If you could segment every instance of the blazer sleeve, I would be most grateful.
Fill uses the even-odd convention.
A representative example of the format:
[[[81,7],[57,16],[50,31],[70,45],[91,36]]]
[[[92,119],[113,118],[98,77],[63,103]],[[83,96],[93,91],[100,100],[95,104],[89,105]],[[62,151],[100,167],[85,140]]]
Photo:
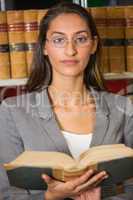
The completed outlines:
[[[126,101],[124,104],[123,109],[121,109],[121,113],[122,111],[125,117],[124,130],[123,140],[125,144],[126,145],[132,148],[133,148],[133,105],[131,101],[125,97]],[[133,200],[133,179],[131,180],[125,181],[123,185],[124,187],[124,193],[120,194],[119,195],[106,198],[103,199],[106,200]]]
[[[1,163],[10,162],[10,161],[15,159],[24,149],[22,141],[17,129],[16,124],[12,115],[12,106],[14,106],[9,104],[9,105],[4,102],[3,102],[0,107],[0,161]],[[14,111],[15,113],[15,108]]]
[[[17,157],[20,153],[24,151],[24,148],[23,143],[18,131],[12,114],[13,112],[17,112],[16,108],[13,108],[14,105],[4,102],[0,105],[0,163],[2,167],[3,162],[4,163],[9,162]],[[10,186],[5,170],[1,167],[0,169],[0,200],[29,200],[34,199],[43,200],[44,198],[44,192],[34,191],[29,191]]]
[[[2,165],[0,165],[0,200],[11,200],[10,196],[9,187],[10,189],[8,178],[4,169]]]

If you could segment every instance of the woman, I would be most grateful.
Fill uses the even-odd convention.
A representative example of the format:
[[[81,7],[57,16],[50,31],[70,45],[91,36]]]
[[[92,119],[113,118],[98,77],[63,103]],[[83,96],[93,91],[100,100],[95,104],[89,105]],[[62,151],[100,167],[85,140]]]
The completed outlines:
[[[77,158],[80,153],[92,146],[115,143],[124,143],[132,148],[133,142],[133,121],[132,117],[133,113],[133,106],[128,102],[126,98],[107,93],[104,88],[103,80],[99,70],[100,58],[99,59],[100,49],[100,40],[95,25],[91,16],[86,10],[75,4],[67,3],[61,3],[50,9],[42,20],[37,44],[33,60],[32,69],[27,85],[27,94],[5,100],[2,104],[0,110],[0,159],[2,163],[11,161],[16,158],[19,154],[25,150],[59,151],[67,153]],[[45,175],[42,176],[48,187],[47,191],[28,191],[11,187],[11,197],[18,200],[22,199],[53,200],[58,200],[70,198],[77,200],[99,200],[103,199],[103,188],[98,187],[99,183],[108,177],[107,173],[103,171],[95,175],[94,170],[89,170],[80,177],[65,183],[59,182]],[[109,190],[110,200],[123,199],[131,200],[132,186],[130,182],[130,191],[127,182],[124,193],[117,197],[115,185],[109,185]]]

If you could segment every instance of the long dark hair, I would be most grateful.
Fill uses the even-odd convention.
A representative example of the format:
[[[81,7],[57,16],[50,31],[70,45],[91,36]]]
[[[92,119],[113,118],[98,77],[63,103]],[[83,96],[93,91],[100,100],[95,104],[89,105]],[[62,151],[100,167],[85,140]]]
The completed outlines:
[[[72,13],[77,14],[83,18],[86,22],[90,30],[93,39],[96,35],[98,38],[98,44],[96,52],[92,55],[91,54],[89,62],[84,72],[84,83],[88,89],[90,85],[91,86],[98,90],[102,90],[105,88],[104,85],[104,80],[99,66],[100,62],[100,39],[94,22],[90,13],[79,5],[72,3],[63,2],[56,5],[48,10],[45,16],[41,19],[39,34],[33,58],[32,67],[31,73],[26,86],[27,91],[31,92],[33,91],[37,91],[41,90],[51,84],[52,78],[52,72],[50,63],[48,57],[43,54],[46,39],[46,35],[49,28],[50,24],[54,18],[55,19],[58,16],[64,13]]]

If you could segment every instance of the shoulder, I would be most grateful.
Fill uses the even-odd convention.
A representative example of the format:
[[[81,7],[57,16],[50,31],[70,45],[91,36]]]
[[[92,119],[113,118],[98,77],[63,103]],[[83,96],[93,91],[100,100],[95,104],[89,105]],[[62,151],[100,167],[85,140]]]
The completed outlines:
[[[124,96],[114,93],[109,92],[104,90],[100,91],[96,90],[93,88],[91,88],[91,93],[92,91],[93,96],[96,96],[94,97],[100,101],[104,101],[108,103],[109,104],[114,104],[115,102],[116,101],[124,103],[128,100],[128,98]]]
[[[108,104],[114,104],[119,103],[124,105],[129,99],[127,97],[117,94],[115,94],[110,92],[104,91],[100,91],[98,92],[101,99],[102,100],[106,101]]]
[[[24,93],[26,94],[22,94],[17,96],[7,98],[3,100],[1,106],[5,107],[16,108],[24,107],[28,104],[34,103],[35,101],[35,93]]]
[[[0,119],[3,120],[1,119],[5,119],[9,121],[11,121],[15,116],[15,119],[20,117],[21,116],[22,116],[31,112],[33,111],[31,110],[35,107],[34,105],[36,104],[35,99],[35,95],[32,93],[26,93],[28,94],[24,94],[13,97],[10,97],[3,100],[0,106],[0,111],[1,115]]]
[[[119,113],[125,113],[129,115],[133,115],[133,105],[131,101],[128,97],[119,95],[120,94],[115,94],[110,92],[104,91],[98,91],[94,90],[95,96],[97,100],[97,101],[102,108],[109,108],[107,109],[111,112],[115,112],[115,114],[118,110]]]

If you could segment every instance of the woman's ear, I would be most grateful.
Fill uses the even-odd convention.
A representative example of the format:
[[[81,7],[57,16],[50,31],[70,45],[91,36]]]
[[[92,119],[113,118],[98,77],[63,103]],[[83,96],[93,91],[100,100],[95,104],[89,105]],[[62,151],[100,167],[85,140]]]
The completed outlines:
[[[98,43],[98,39],[97,36],[94,36],[93,43],[92,47],[91,54],[94,54],[96,52]]]

